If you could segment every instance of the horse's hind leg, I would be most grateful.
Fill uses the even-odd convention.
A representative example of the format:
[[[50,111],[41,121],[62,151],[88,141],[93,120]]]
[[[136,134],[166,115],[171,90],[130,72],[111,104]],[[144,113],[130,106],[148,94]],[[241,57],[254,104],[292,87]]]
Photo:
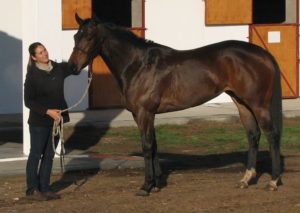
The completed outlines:
[[[254,116],[250,109],[236,98],[232,97],[232,98],[236,105],[239,111],[241,121],[246,130],[248,140],[249,144],[248,156],[247,169],[244,176],[239,182],[237,186],[240,188],[247,188],[251,179],[255,177],[256,175],[256,165],[257,155],[260,137],[261,135],[260,129]]]
[[[267,189],[272,191],[277,190],[277,185],[281,175],[281,169],[280,148],[280,130],[275,127],[275,125],[276,125],[272,119],[271,112],[269,109],[266,109],[262,107],[258,107],[253,109],[257,119],[260,126],[263,130],[267,138],[270,147],[270,151],[272,163],[272,179],[267,186]]]

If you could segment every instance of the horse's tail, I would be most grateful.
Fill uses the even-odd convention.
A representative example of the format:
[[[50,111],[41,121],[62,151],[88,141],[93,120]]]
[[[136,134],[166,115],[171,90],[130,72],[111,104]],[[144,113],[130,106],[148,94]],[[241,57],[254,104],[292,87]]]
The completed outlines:
[[[281,78],[281,74],[279,66],[275,59],[272,56],[272,60],[274,65],[275,74],[274,79],[274,83],[272,99],[271,104],[271,114],[273,122],[274,128],[275,126],[275,131],[277,132],[279,137],[279,142],[281,137],[282,131],[282,122],[283,118],[282,111],[282,101]]]

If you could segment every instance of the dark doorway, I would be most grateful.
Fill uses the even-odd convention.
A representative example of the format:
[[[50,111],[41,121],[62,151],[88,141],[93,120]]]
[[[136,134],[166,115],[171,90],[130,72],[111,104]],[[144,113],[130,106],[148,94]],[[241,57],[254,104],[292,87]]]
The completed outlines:
[[[281,23],[285,21],[286,13],[286,4],[285,0],[253,0],[253,23],[256,24],[266,24],[277,23]]]
[[[131,0],[93,0],[92,3],[92,8],[93,14],[97,16],[100,20],[107,22],[113,23],[117,25],[127,27],[131,27]]]

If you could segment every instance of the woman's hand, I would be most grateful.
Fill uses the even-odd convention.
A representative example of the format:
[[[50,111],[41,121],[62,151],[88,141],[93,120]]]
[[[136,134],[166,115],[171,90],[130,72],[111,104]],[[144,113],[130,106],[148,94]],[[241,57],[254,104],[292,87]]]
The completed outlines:
[[[59,121],[60,119],[61,114],[61,110],[55,109],[48,109],[46,113],[48,115],[55,121]]]

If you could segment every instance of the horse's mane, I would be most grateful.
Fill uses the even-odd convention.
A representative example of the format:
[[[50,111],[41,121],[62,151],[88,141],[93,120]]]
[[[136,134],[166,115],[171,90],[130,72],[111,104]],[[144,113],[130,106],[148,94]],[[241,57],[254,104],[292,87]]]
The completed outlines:
[[[140,37],[135,34],[129,29],[125,27],[120,26],[110,22],[105,22],[98,20],[93,20],[98,24],[99,24],[103,26],[111,31],[115,32],[116,34],[122,38],[127,40],[128,41],[136,44],[142,46],[164,46],[159,44],[154,42],[155,41],[150,40]]]

